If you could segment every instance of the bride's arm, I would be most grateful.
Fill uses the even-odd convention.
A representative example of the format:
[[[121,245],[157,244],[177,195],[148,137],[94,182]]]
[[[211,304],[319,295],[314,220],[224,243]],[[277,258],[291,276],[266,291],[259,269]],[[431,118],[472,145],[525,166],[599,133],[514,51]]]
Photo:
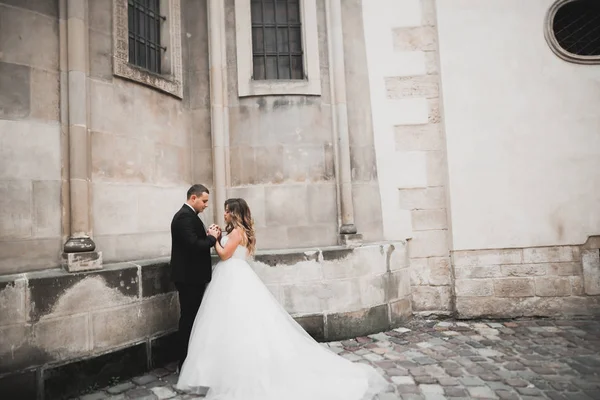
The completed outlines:
[[[242,237],[238,230],[234,229],[229,235],[228,233],[228,238],[227,242],[224,247],[220,244],[219,240],[215,245],[215,249],[221,260],[226,260],[230,258],[234,253],[238,246],[242,242]]]

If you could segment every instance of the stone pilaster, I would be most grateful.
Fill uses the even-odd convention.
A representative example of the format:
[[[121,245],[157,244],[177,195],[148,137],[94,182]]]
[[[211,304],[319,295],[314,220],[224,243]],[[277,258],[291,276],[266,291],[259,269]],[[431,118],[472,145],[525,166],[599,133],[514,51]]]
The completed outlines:
[[[327,0],[326,5],[328,36],[332,110],[335,141],[335,150],[337,172],[336,176],[338,187],[341,225],[339,231],[342,243],[348,243],[360,237],[348,235],[355,235],[357,231],[354,220],[354,211],[352,199],[352,189],[349,136],[347,110],[343,36],[342,23],[342,12],[340,0]]]
[[[211,127],[213,157],[214,189],[214,221],[220,225],[224,225],[222,209],[225,200],[229,174],[228,152],[229,142],[229,120],[227,92],[227,71],[225,29],[225,5],[223,0],[208,0],[209,51],[210,77],[210,93]]]
[[[70,221],[69,237],[64,246],[63,265],[68,271],[76,271],[98,269],[102,267],[102,256],[100,252],[95,251],[96,246],[91,237],[90,206],[91,202],[90,189],[91,178],[90,157],[90,145],[88,127],[88,94],[87,87],[88,53],[87,10],[87,0],[68,0],[60,2],[61,10],[61,26],[66,27],[61,30],[61,46],[66,46],[66,50],[61,52],[61,61],[62,77],[66,77],[67,90],[62,92],[68,98],[60,104],[68,108],[65,114],[68,134],[68,151],[63,155],[68,158],[68,170],[69,202],[68,217]]]

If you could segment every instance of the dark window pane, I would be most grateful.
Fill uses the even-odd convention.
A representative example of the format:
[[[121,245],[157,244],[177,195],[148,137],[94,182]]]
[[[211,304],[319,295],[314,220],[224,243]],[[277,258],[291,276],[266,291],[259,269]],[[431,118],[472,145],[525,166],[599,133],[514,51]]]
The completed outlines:
[[[256,80],[262,80],[266,79],[265,73],[264,62],[264,57],[262,56],[257,56],[253,57],[253,67],[254,75],[253,79]]]
[[[266,0],[264,1],[264,5],[263,22],[266,24],[274,24],[275,22],[275,13],[274,4],[272,0]]]
[[[291,79],[304,79],[303,70],[303,57],[301,56],[292,56],[291,75],[292,73]]]
[[[134,30],[134,9],[132,5],[130,4],[128,8],[128,18],[129,32],[133,32]]]
[[[138,63],[136,64],[141,67],[146,68],[146,61],[145,52],[146,46],[141,43],[138,42],[138,46],[137,57]]]
[[[156,37],[156,42],[160,47],[160,39],[161,41],[160,34],[160,26],[161,22],[160,18],[158,18],[155,23]]]
[[[299,3],[296,1],[290,1],[288,4],[288,22],[291,23],[298,23],[300,22],[300,18]]]
[[[155,71],[156,69],[156,50],[152,48],[149,49],[148,61],[149,61],[148,65],[148,69],[152,71]]]
[[[160,35],[161,21],[159,9],[160,0],[128,0],[129,47],[129,62],[143,68],[146,68],[153,72],[160,72],[161,51],[160,44]]]
[[[251,6],[251,19],[253,24],[258,24],[262,23],[262,5],[260,1],[252,1]]]
[[[254,73],[252,78],[256,80],[265,79],[304,79],[300,4],[298,0],[251,0],[252,38]]]
[[[146,24],[145,16],[141,10],[142,9],[138,9],[138,24],[139,28],[137,33],[142,37],[144,37],[145,36]]]
[[[130,35],[129,40],[129,61],[130,63],[134,63],[135,61],[135,41]]]
[[[277,79],[277,57],[275,56],[270,56],[266,57],[266,79]]]
[[[270,53],[275,53],[277,48],[276,33],[276,28],[265,28],[265,33],[264,31],[265,39],[265,52]]]
[[[289,53],[289,49],[288,30],[285,28],[280,28],[277,32],[277,50],[280,54],[283,53]]]
[[[156,31],[156,20],[153,20],[151,19],[148,24],[148,40],[151,42],[155,43],[157,42]]]
[[[291,79],[290,66],[290,61],[288,56],[283,56],[279,58],[278,68],[279,76],[278,74],[278,79]]]
[[[290,28],[290,34],[289,39],[290,51],[293,53],[297,53],[302,52],[301,28],[297,27],[299,28]]]
[[[286,0],[276,0],[276,22],[279,24],[287,24],[288,19],[287,16],[287,9]]]
[[[259,27],[257,28],[252,28],[252,47],[255,54],[260,53],[260,54],[264,53],[263,31],[263,27]]]
[[[552,28],[558,44],[565,50],[575,55],[588,56],[596,56],[600,55],[600,3],[596,0],[578,0],[567,3],[559,8],[554,18]]]

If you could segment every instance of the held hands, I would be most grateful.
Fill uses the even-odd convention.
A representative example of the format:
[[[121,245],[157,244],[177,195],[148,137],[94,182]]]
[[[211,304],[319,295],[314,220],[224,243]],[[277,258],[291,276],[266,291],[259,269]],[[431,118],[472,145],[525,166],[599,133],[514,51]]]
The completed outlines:
[[[220,240],[221,236],[221,230],[219,226],[215,224],[212,224],[208,229],[207,234],[212,236],[216,238],[218,240]]]

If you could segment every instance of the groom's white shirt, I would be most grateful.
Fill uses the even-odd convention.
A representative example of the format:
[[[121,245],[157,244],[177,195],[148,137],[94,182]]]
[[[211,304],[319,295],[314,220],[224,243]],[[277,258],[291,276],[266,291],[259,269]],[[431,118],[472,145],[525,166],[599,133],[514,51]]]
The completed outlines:
[[[193,212],[197,214],[196,210],[190,205],[187,203],[183,203],[186,205],[191,209],[192,209]]]

